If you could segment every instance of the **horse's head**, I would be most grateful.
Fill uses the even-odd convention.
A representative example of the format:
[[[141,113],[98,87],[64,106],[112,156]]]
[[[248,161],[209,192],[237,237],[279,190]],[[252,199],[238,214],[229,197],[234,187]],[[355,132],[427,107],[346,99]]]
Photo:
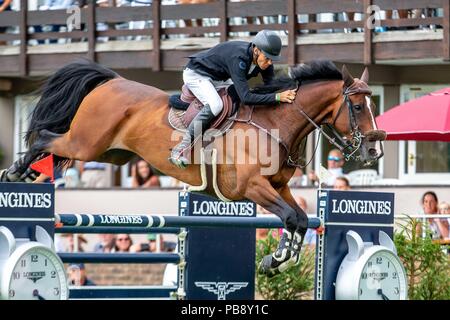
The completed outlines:
[[[366,165],[370,165],[383,156],[383,149],[381,141],[385,140],[386,136],[385,132],[377,129],[374,115],[375,105],[371,99],[372,92],[367,84],[369,75],[366,67],[360,79],[353,77],[344,65],[342,73],[344,83],[343,90],[343,99],[342,103],[337,104],[333,111],[332,120],[332,124],[335,129],[341,133],[344,137],[341,141],[344,145],[344,150],[342,150],[348,159],[352,157],[359,151],[359,157],[355,157],[362,161]]]

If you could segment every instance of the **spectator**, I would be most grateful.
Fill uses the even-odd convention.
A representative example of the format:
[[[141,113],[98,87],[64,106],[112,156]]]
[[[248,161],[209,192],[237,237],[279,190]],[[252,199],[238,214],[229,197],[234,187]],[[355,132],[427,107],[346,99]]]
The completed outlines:
[[[299,187],[306,186],[307,184],[307,178],[304,174],[302,169],[297,167],[294,173],[294,174],[289,181],[288,184],[289,187]]]
[[[157,235],[153,233],[147,235],[148,242],[136,244],[131,246],[130,251],[131,252],[157,252]],[[159,248],[163,250],[165,249],[163,248]],[[161,236],[160,239],[158,240],[161,240]]]
[[[68,273],[69,283],[70,285],[79,286],[95,286],[95,283],[88,278],[86,274],[86,271],[85,266],[82,262],[77,264],[71,264],[68,268]]]
[[[331,175],[329,177],[326,181],[320,181],[329,186],[333,186],[337,177],[343,176],[343,170],[344,160],[343,155],[341,151],[337,149],[333,149],[328,153],[327,164],[327,169]],[[310,180],[314,183],[319,182],[319,179],[316,173],[313,170],[308,176]]]
[[[92,162],[87,162],[79,161],[79,170],[83,187],[92,188],[105,188],[109,186],[108,166],[104,163],[97,162],[91,161]]]
[[[450,213],[450,204],[444,201],[445,202],[441,202],[438,207],[438,214],[449,215]],[[445,224],[447,227],[447,231],[446,233],[444,229],[443,235],[444,240],[445,239],[449,239],[450,237],[450,222],[449,224],[450,218],[446,218],[448,219],[440,219],[445,228]]]
[[[86,239],[83,235],[75,234],[77,235],[71,234],[64,234],[60,236],[62,236],[65,240],[60,249],[63,252],[83,252],[85,251],[83,247],[84,244],[88,244]],[[78,245],[77,246],[77,251],[74,250],[75,246],[75,240],[74,236],[78,237],[77,238]]]
[[[339,177],[337,177],[333,187],[334,190],[337,190],[346,191],[351,189],[349,180],[345,177],[341,176]]]
[[[115,252],[115,235],[113,234],[100,234],[99,236],[101,240],[100,242],[94,245],[94,252]]]
[[[446,239],[449,235],[449,228],[448,223],[446,219],[432,218],[428,218],[423,221],[427,221],[431,237],[436,240],[441,239]],[[422,197],[423,214],[429,215],[433,215],[438,214],[438,199],[436,193],[432,191],[426,191]],[[419,222],[417,231],[420,233],[422,230],[422,235],[426,235],[426,232],[422,225]]]
[[[137,187],[144,188],[152,186],[160,186],[159,177],[153,174],[151,166],[144,160],[140,158],[132,167],[132,187],[137,188]]]
[[[133,243],[133,242],[129,234],[117,234],[116,238],[115,239],[115,252],[130,252],[130,249]]]
[[[176,252],[177,242],[171,241],[163,241],[163,244],[164,252]]]
[[[48,10],[60,10],[69,8],[73,3],[73,0],[45,0],[43,5],[39,7],[39,10],[43,11]],[[49,30],[47,31],[52,32],[57,32],[61,31],[62,27],[65,27],[65,25],[51,25]],[[34,31],[37,32],[42,32],[43,30],[43,26],[34,26]],[[50,43],[56,43],[59,41],[56,39],[52,39],[51,38]],[[42,44],[45,41],[41,40],[38,40],[38,43]]]
[[[11,10],[11,4],[12,0],[0,0],[0,12],[9,11]],[[7,27],[0,27],[0,34],[6,33]],[[0,41],[0,45],[6,45],[6,41]]]
[[[77,188],[82,186],[80,179],[79,173],[77,169],[72,167],[70,168],[68,168],[64,174],[63,178],[64,180],[64,187],[67,188]]]

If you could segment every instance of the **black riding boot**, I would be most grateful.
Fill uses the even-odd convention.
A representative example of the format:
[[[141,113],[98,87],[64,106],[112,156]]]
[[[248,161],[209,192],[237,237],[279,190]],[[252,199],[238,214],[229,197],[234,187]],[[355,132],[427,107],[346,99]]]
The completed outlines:
[[[210,122],[216,117],[212,112],[209,105],[207,103],[195,117],[189,125],[187,131],[183,137],[182,141],[172,149],[171,155],[169,161],[181,169],[185,169],[189,163],[189,160],[185,157],[184,157],[183,153],[199,135],[204,133],[209,126]],[[197,130],[197,132],[194,130],[197,122],[201,124],[201,130]]]
[[[260,264],[259,271],[260,273],[265,274],[270,277],[274,276],[284,271],[292,266],[299,264],[300,260],[300,252],[304,237],[299,231],[291,232],[285,229],[284,229],[277,250],[272,255],[268,255],[263,258]]]

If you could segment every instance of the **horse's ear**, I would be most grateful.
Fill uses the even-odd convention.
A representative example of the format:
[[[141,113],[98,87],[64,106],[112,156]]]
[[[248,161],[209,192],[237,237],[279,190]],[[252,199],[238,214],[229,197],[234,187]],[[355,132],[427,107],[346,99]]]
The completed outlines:
[[[367,84],[368,84],[369,78],[369,72],[367,67],[365,67],[365,68],[362,75],[361,76],[360,80]]]
[[[350,73],[345,65],[343,65],[342,70],[342,74],[345,85],[345,87],[349,87],[354,83],[354,79],[352,75]]]

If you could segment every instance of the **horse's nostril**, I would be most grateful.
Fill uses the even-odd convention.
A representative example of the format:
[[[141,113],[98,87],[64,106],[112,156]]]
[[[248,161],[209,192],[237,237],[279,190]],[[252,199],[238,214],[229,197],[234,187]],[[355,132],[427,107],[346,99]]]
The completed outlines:
[[[378,156],[378,153],[376,149],[374,148],[370,148],[368,151],[368,152],[370,156],[370,157],[375,158]]]

